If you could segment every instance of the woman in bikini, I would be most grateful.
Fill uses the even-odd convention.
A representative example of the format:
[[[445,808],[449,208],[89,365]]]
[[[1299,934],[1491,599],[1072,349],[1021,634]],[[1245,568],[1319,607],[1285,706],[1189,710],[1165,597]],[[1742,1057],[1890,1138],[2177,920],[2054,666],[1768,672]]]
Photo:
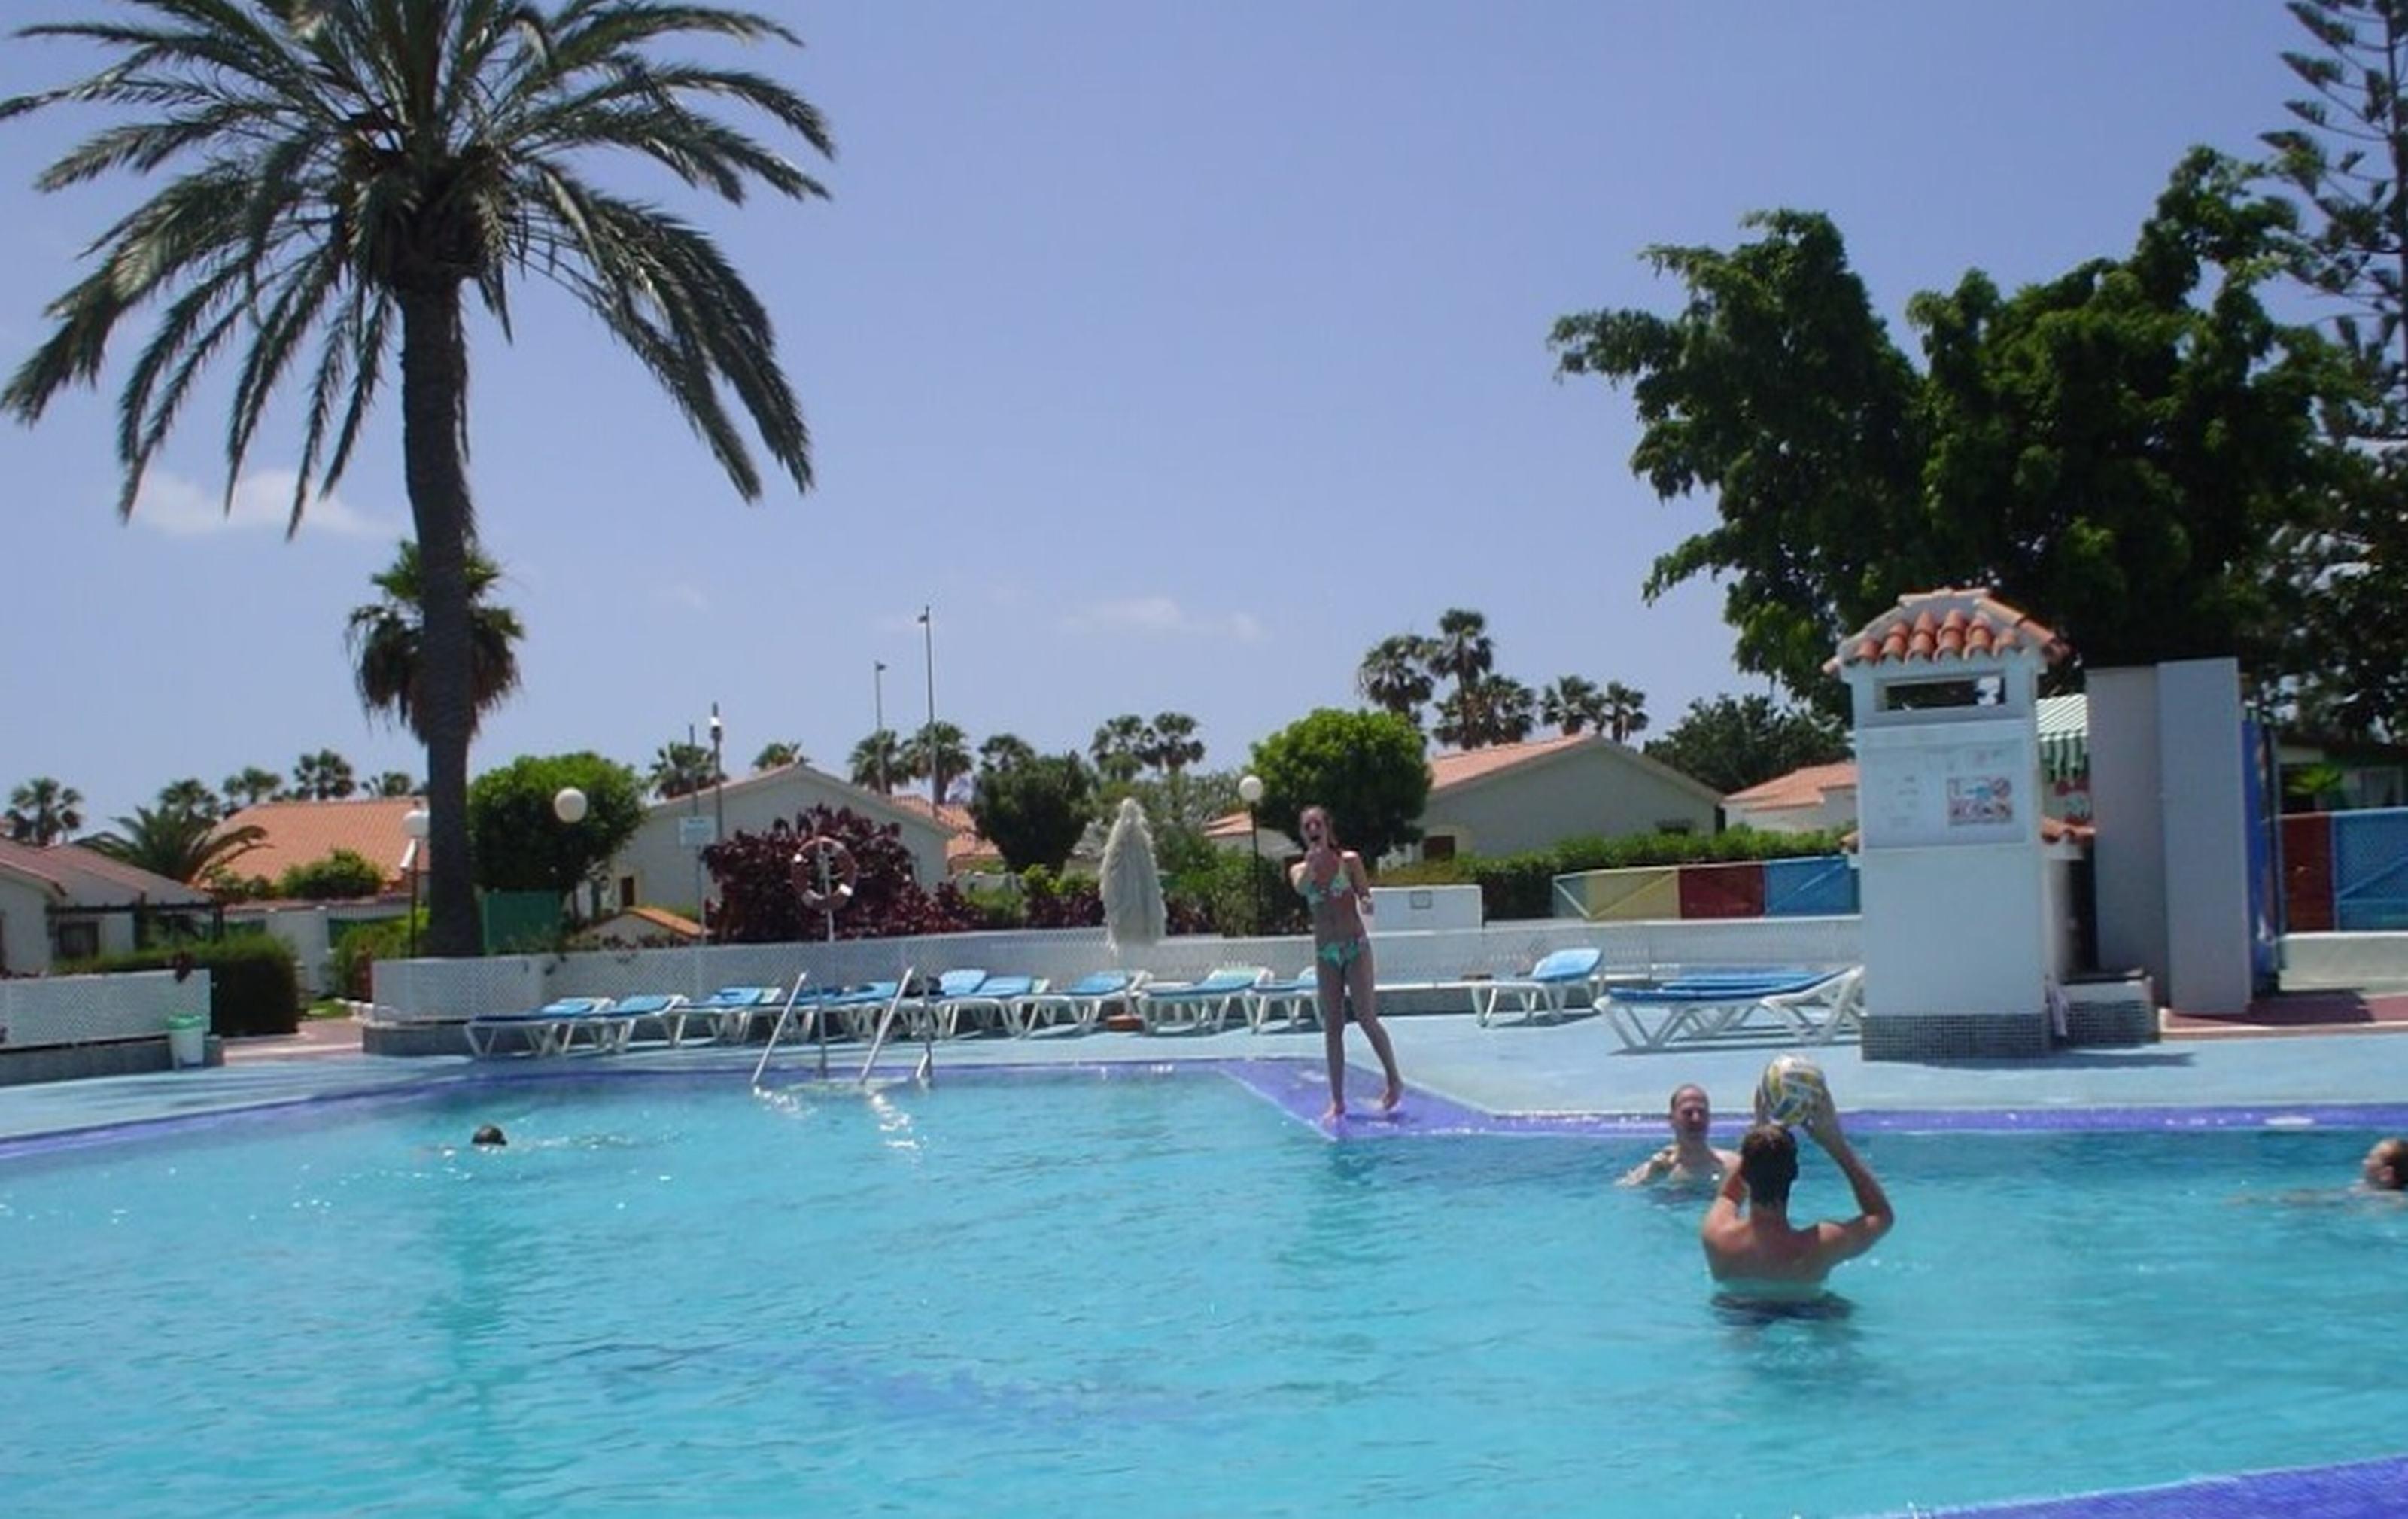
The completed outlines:
[[[1290,870],[1290,880],[1307,903],[1313,929],[1321,1015],[1331,1098],[1327,1120],[1344,1117],[1344,1030],[1350,992],[1354,1019],[1367,1035],[1383,1069],[1386,1084],[1381,1108],[1393,1111],[1402,1097],[1403,1087],[1389,1037],[1376,1013],[1373,965],[1364,918],[1373,910],[1368,879],[1360,856],[1339,846],[1326,811],[1318,805],[1303,809],[1298,827],[1307,850],[1304,859]]]

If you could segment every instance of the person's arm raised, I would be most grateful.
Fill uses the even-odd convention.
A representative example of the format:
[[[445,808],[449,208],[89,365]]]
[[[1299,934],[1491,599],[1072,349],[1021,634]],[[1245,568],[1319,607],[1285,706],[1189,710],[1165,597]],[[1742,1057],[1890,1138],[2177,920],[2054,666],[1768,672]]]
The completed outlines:
[[[1865,1252],[1895,1225],[1895,1213],[1880,1181],[1853,1149],[1841,1130],[1836,1112],[1827,1100],[1806,1122],[1808,1134],[1828,1153],[1850,1181],[1859,1211],[1858,1218],[1843,1222],[1825,1222],[1816,1229],[1824,1245],[1833,1251],[1832,1259],[1846,1259]]]

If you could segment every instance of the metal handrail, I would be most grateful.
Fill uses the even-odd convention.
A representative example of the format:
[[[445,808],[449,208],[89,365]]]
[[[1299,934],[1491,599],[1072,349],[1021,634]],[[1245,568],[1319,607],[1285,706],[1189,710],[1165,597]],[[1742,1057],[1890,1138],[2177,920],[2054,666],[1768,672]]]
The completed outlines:
[[[770,1034],[752,1078],[752,1084],[756,1089],[760,1086],[763,1074],[789,1021],[808,978],[808,971],[798,974]],[[819,1020],[821,1041],[821,1076],[825,1078],[824,1018]]]
[[[878,1057],[890,1033],[902,1003],[910,991],[915,970],[908,966],[897,982],[896,992],[889,1002],[876,1029],[871,1048],[857,1079],[857,1084],[867,1086]]]

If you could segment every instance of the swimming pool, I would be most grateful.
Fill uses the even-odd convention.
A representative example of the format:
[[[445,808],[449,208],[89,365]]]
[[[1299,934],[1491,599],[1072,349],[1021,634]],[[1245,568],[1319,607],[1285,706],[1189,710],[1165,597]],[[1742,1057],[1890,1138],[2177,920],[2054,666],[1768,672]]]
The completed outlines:
[[[1,1485],[13,1514],[272,1513],[1869,1513],[2392,1454],[2399,1438],[2366,1402],[2400,1322],[2386,1269],[2408,1235],[2408,1213],[2282,1196],[2345,1182],[2367,1136],[2328,1130],[2162,1135],[1867,1135],[1862,1145],[1899,1201],[1899,1231],[1840,1280],[1853,1311],[1822,1321],[1755,1324],[1712,1306],[1694,1242],[1699,1204],[1614,1190],[1643,1139],[1462,1137],[1333,1146],[1226,1079],[1016,1080],[771,1100],[681,1080],[497,1084],[408,1102],[331,1108],[0,1162],[0,1255],[21,1285],[0,1310]],[[1843,1193],[1827,1164],[1810,1160],[1800,1209],[1838,1208]],[[467,1150],[469,1131],[490,1120],[511,1133],[507,1151]]]

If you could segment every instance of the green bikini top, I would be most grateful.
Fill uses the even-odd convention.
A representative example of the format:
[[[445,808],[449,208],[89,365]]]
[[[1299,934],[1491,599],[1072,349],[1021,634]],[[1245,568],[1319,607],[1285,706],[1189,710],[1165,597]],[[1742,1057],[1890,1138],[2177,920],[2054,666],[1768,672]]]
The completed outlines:
[[[1297,881],[1297,889],[1308,904],[1316,906],[1354,895],[1354,889],[1341,859],[1340,869],[1331,880],[1326,883],[1316,880],[1312,875],[1310,865],[1305,866]]]

